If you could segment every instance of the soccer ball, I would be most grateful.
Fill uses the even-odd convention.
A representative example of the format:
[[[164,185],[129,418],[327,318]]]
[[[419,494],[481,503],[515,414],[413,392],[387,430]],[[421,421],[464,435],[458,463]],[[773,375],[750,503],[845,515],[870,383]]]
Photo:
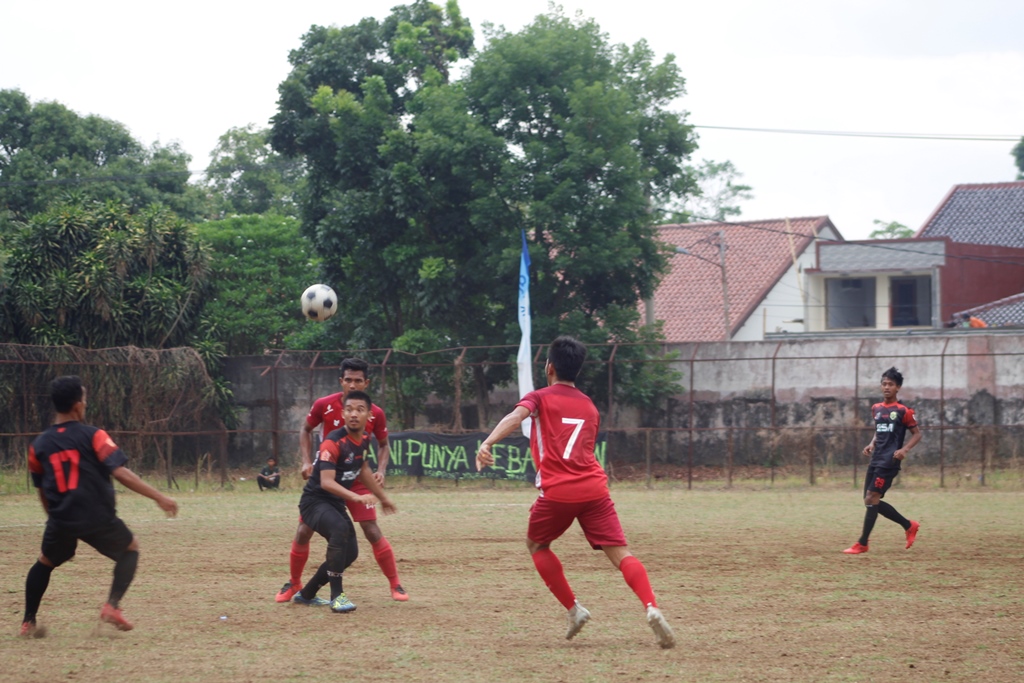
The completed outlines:
[[[317,321],[323,321],[333,316],[337,311],[338,300],[333,288],[323,284],[316,284],[307,288],[303,293],[301,299],[302,311],[307,318]]]

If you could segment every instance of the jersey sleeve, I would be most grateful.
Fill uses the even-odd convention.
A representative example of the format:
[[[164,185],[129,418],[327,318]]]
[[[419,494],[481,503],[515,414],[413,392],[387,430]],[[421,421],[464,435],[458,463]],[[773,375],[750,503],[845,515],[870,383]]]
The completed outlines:
[[[323,412],[325,403],[322,398],[315,401],[306,417],[306,425],[311,430],[323,423]]]
[[[374,405],[374,428],[373,435],[379,444],[382,444],[388,437],[388,431],[385,412],[378,406]]]
[[[525,394],[516,405],[515,408],[520,406],[525,407],[530,411],[530,416],[536,416],[536,415],[540,405],[540,396],[537,390]]]
[[[100,429],[93,434],[92,441],[92,447],[98,459],[112,472],[118,468],[127,464],[127,457],[124,453],[104,430]]]
[[[913,428],[918,426],[915,413],[911,408],[907,407],[902,421],[904,425],[908,428]]]
[[[34,486],[39,489],[42,485],[43,468],[36,455],[34,448],[34,446],[30,445],[28,455],[28,465]]]
[[[331,439],[327,439],[321,443],[318,460],[322,469],[334,470],[340,454],[340,449],[337,442]]]

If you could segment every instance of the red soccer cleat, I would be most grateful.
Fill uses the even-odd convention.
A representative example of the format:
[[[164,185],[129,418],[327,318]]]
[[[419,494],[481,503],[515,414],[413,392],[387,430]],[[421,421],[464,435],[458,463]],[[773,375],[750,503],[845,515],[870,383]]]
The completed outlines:
[[[868,552],[868,545],[861,545],[858,541],[849,548],[842,551],[847,554],[859,554]]]
[[[914,543],[920,527],[920,523],[910,519],[910,527],[906,531],[906,549],[909,549]]]
[[[100,618],[101,622],[112,624],[117,629],[123,631],[129,631],[133,629],[133,624],[128,621],[123,615],[121,609],[112,607],[110,604],[104,604],[101,610]]]
[[[22,623],[19,633],[19,636],[25,638],[43,638],[46,634],[46,627],[38,626],[35,622],[27,621]]]
[[[391,588],[391,593],[393,600],[398,601],[404,602],[409,600],[409,596],[401,585],[398,584]]]
[[[302,590],[303,586],[302,584],[293,585],[290,581],[284,584],[274,600],[279,603],[290,602],[295,594]]]

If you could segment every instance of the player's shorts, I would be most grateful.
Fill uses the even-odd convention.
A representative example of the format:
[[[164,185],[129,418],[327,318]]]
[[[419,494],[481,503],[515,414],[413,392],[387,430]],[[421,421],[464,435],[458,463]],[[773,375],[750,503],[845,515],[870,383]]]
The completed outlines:
[[[305,523],[317,533],[328,539],[338,528],[347,529],[350,535],[354,537],[354,527],[343,505],[337,504],[328,501],[315,500],[300,501],[301,516]]]
[[[132,542],[133,534],[121,519],[115,517],[111,522],[85,531],[72,531],[62,527],[51,520],[47,522],[44,532],[41,553],[57,567],[75,557],[78,539],[86,543],[108,558],[117,561]]]
[[[899,474],[900,470],[895,468],[884,468],[868,466],[865,482],[865,493],[870,492],[876,492],[880,493],[880,497],[884,497],[885,492],[890,488],[894,481],[895,477]]]
[[[377,517],[375,505],[367,505],[360,503],[356,503],[345,501],[348,510],[354,522],[376,521]],[[361,481],[356,480],[352,486],[351,491],[356,494],[363,495],[372,493]]]
[[[599,499],[578,503],[554,502],[540,496],[531,507],[527,535],[533,542],[546,545],[560,537],[572,524],[574,520],[578,520],[587,540],[594,549],[628,545],[610,495]]]

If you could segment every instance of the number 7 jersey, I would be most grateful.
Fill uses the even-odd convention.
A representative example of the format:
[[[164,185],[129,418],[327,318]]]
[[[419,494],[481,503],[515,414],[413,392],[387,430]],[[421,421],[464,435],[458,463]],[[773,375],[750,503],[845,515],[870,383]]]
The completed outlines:
[[[526,394],[517,405],[528,409],[533,420],[531,435],[531,451],[537,474],[535,483],[544,498],[558,502],[584,502],[608,496],[607,476],[595,457],[594,452],[600,421],[599,412],[590,398],[578,389],[562,384],[555,384]]]

